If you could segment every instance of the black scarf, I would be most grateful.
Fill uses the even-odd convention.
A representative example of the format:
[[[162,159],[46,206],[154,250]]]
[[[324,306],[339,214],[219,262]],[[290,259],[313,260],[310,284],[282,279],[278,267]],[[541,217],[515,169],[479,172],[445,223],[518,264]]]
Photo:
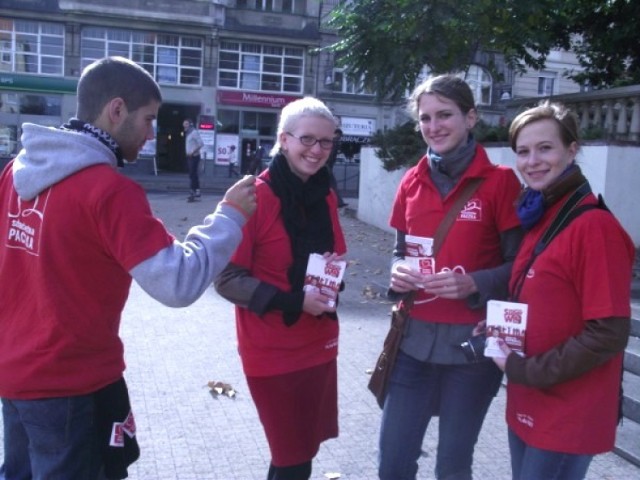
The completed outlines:
[[[278,152],[269,166],[270,185],[275,195],[281,200],[281,213],[286,231],[290,239],[293,262],[288,271],[288,279],[290,283],[292,292],[302,292],[308,259],[311,253],[317,253],[334,252],[334,239],[333,228],[328,205],[326,199],[329,194],[329,171],[324,167],[304,182],[292,172],[284,155]],[[284,313],[284,322],[289,325],[296,322],[301,312],[291,313]]]
[[[68,123],[62,125],[60,128],[66,130],[72,130],[87,134],[95,138],[112,151],[116,158],[118,167],[124,167],[123,155],[121,150],[117,143],[109,133],[89,123],[86,123],[73,117]]]

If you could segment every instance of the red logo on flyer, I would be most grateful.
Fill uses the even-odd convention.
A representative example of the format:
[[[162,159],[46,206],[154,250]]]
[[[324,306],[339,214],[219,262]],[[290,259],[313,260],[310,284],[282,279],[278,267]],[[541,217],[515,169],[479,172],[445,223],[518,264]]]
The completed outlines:
[[[123,425],[123,431],[131,438],[135,437],[136,431],[136,425],[133,413],[130,411],[127,417],[122,425]]]
[[[341,269],[338,265],[327,263],[324,270],[326,275],[334,277],[338,277],[340,274]]]
[[[114,422],[112,428],[111,436],[109,445],[113,447],[124,447],[124,435],[123,424],[119,422]]]
[[[518,309],[508,309],[508,308],[504,310],[504,319],[506,323],[515,323],[519,324],[522,323],[523,314],[522,310]]]

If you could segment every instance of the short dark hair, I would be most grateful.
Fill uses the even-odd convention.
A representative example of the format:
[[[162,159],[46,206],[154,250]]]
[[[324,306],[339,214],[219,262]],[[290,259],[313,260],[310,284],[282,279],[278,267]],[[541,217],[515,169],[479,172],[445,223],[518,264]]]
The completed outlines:
[[[162,98],[160,88],[151,75],[144,69],[135,63],[123,57],[112,56],[98,60],[87,66],[83,71],[78,82],[77,93],[77,109],[76,116],[81,120],[87,122],[94,122],[100,115],[105,105],[113,99],[118,97],[122,98],[128,110],[132,112],[148,104],[153,100],[161,102]]]

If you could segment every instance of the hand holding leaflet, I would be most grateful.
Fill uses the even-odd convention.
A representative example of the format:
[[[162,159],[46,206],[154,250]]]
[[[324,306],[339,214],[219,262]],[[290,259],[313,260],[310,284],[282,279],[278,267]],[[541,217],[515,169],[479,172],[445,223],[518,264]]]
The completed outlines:
[[[305,277],[304,290],[315,289],[333,299],[329,303],[329,307],[335,307],[335,303],[346,268],[346,261],[342,260],[329,260],[322,255],[318,254],[310,254]]]
[[[527,304],[502,301],[490,300],[487,304],[486,339],[484,354],[487,357],[503,358],[507,357],[498,344],[500,338],[509,348],[520,356],[524,356],[525,338],[528,308]]]

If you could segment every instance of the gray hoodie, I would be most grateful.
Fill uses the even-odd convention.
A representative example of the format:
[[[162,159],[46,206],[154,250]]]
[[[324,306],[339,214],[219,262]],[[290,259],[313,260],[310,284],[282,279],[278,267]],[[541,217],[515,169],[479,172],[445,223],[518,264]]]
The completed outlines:
[[[174,239],[173,244],[135,266],[129,272],[137,283],[150,295],[167,306],[180,307],[189,305],[198,299],[227,264],[242,238],[242,227],[246,221],[245,216],[238,210],[225,204],[218,204],[214,212],[206,216],[202,224],[191,228],[182,243]],[[13,168],[14,187],[21,199],[30,200],[49,187],[83,169],[93,165],[107,164],[116,169],[116,158],[113,152],[97,139],[84,133],[24,123],[21,141],[24,147],[14,161]],[[64,158],[59,154],[64,151]]]

